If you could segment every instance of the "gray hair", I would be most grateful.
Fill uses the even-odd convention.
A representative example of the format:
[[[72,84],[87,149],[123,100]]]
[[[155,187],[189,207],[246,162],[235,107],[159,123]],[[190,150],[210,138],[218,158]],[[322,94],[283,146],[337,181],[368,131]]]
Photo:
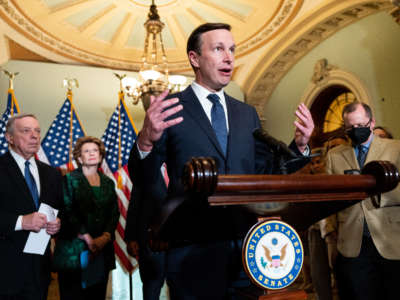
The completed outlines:
[[[23,113],[19,114],[16,114],[9,118],[9,119],[6,125],[6,133],[11,134],[13,134],[15,121],[19,119],[23,119],[24,118],[29,117],[33,118],[37,120],[37,118],[34,114],[28,113]]]

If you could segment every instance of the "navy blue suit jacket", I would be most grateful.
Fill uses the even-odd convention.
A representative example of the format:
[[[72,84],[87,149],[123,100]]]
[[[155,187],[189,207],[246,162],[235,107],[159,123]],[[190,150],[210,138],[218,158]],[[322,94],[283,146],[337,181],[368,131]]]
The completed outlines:
[[[48,284],[50,280],[50,252],[49,246],[44,255],[27,254],[22,252],[30,232],[25,230],[15,231],[15,226],[19,215],[25,215],[35,212],[36,210],[32,197],[23,175],[14,159],[8,151],[7,153],[0,157],[0,267],[0,295],[15,294],[21,290],[27,278],[36,278],[37,282],[44,286]],[[39,161],[36,161],[40,179],[40,185],[41,189],[39,201],[47,204],[57,209],[60,209],[62,202],[61,174],[55,169]]]
[[[229,126],[227,153],[224,157],[210,122],[190,85],[187,89],[170,97],[178,97],[184,108],[170,118],[183,117],[183,122],[165,130],[160,140],[156,142],[151,152],[145,159],[141,160],[135,144],[132,150],[129,163],[134,187],[142,189],[143,194],[152,194],[150,186],[156,187],[161,178],[160,169],[161,163],[166,162],[170,181],[168,189],[168,195],[159,206],[166,205],[173,199],[180,197],[185,199],[169,219],[164,234],[170,240],[206,241],[235,238],[243,236],[255,221],[255,217],[239,206],[219,207],[210,207],[204,197],[185,193],[182,180],[185,163],[193,157],[213,157],[218,165],[218,174],[260,174],[273,172],[273,154],[267,146],[253,137],[253,132],[256,128],[260,128],[260,121],[254,108],[225,94]],[[134,203],[139,200],[132,199]],[[298,152],[297,147],[293,149]]]

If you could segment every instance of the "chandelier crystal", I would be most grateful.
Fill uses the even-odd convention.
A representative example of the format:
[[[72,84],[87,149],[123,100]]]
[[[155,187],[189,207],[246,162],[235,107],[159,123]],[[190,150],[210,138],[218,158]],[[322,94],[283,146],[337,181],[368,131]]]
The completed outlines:
[[[158,95],[168,88],[173,92],[179,91],[183,89],[186,82],[186,77],[179,75],[169,75],[168,64],[164,44],[161,33],[165,25],[160,19],[157,8],[153,0],[148,14],[148,18],[144,24],[146,31],[145,41],[141,67],[139,72],[140,76],[140,80],[130,77],[123,78],[122,83],[126,94],[132,98],[135,105],[142,101],[145,110],[147,110],[150,104],[150,96],[156,96]]]

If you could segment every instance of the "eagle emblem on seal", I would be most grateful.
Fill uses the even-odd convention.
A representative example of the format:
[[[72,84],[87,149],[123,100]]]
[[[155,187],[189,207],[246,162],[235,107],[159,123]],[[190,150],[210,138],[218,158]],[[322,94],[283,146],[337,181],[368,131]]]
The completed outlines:
[[[278,248],[278,240],[274,237],[271,241],[274,249],[270,249],[270,248],[262,244],[267,262],[262,262],[262,264],[265,268],[268,263],[268,268],[272,268],[276,269],[284,266],[283,262],[285,258],[286,254],[286,250],[287,244],[283,245],[282,247]]]

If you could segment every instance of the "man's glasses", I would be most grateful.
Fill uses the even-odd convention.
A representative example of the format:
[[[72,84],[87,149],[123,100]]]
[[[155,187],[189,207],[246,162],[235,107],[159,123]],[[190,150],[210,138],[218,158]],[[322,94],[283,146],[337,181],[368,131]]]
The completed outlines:
[[[344,130],[346,133],[350,131],[354,128],[362,128],[369,127],[371,123],[372,120],[371,119],[365,124],[355,124],[351,126],[346,126],[345,125]]]

